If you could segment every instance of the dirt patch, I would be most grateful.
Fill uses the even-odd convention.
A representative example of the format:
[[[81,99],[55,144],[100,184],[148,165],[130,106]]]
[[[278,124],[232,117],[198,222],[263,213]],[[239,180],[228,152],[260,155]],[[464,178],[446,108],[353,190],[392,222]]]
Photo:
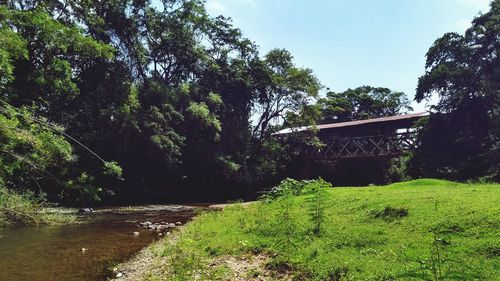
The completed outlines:
[[[225,256],[216,257],[208,264],[212,267],[225,267],[228,271],[222,281],[292,281],[291,272],[271,270],[268,265],[271,258],[269,255],[260,253],[254,255],[250,254],[239,257]],[[159,277],[162,281],[168,274],[169,265],[164,258],[160,258],[155,253],[157,248],[163,246],[167,243],[171,245],[175,244],[178,237],[178,232],[165,242],[165,239],[155,242],[146,248],[142,250],[133,258],[127,262],[121,264],[112,269],[112,281],[134,281],[145,280],[149,276]]]
[[[151,249],[152,245],[143,249],[130,260],[117,266],[113,268],[111,273],[112,279],[110,280],[121,281],[132,281],[143,280],[147,273],[151,273],[153,274],[162,272],[160,266],[155,266],[155,256]]]
[[[225,256],[215,258],[210,265],[213,266],[224,266],[230,270],[225,280],[227,281],[231,280],[238,281],[250,281],[279,280],[288,281],[292,279],[288,272],[279,272],[268,270],[267,265],[271,258],[265,254],[257,254],[255,255],[246,255],[241,257]]]

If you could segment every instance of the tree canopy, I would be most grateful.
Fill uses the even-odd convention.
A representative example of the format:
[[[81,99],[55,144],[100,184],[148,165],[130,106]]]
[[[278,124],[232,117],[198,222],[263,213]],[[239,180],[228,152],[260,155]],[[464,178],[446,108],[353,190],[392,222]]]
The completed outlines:
[[[201,0],[172,0],[154,4],[149,1],[61,1],[51,0],[29,1],[4,1],[0,8],[1,43],[0,48],[0,94],[4,102],[19,108],[32,108],[32,114],[61,125],[60,129],[96,154],[90,153],[82,146],[74,145],[72,149],[72,168],[62,170],[58,180],[65,185],[80,182],[80,191],[96,198],[115,193],[136,196],[158,192],[183,195],[224,192],[229,195],[239,193],[249,188],[250,171],[259,170],[256,158],[262,155],[262,141],[270,136],[270,127],[289,111],[298,110],[305,105],[308,98],[317,95],[320,85],[311,70],[294,67],[292,55],[288,51],[276,49],[261,57],[256,46],[239,32],[226,17],[209,17]],[[122,181],[108,179],[99,160],[116,161],[123,170]],[[252,118],[258,119],[257,125],[252,123]],[[92,188],[99,185],[107,188]]]
[[[432,113],[420,136],[421,143],[411,162],[411,172],[414,176],[445,177],[461,180],[482,177],[499,180],[499,133],[498,121],[500,117],[500,59],[498,55],[500,51],[500,1],[493,1],[489,12],[475,18],[471,26],[464,34],[448,33],[437,39],[427,53],[426,72],[419,79],[416,96],[417,101],[428,99],[433,95],[437,95],[439,99],[436,105],[432,106]]]
[[[274,49],[264,54],[233,25],[230,19],[222,16],[212,17],[206,11],[202,0],[137,1],[133,0],[103,1],[26,0],[0,1],[0,157],[0,181],[15,189],[28,188],[48,193],[49,199],[68,202],[84,202],[117,198],[135,200],[155,198],[213,198],[243,196],[275,183],[290,172],[294,159],[290,152],[297,146],[322,144],[313,134],[291,138],[286,144],[271,135],[281,128],[397,115],[411,110],[406,94],[383,87],[363,86],[341,92],[323,92],[324,87],[311,70],[297,66],[291,53],[283,49]],[[439,101],[419,137],[421,144],[411,157],[408,167],[413,176],[438,176],[464,179],[489,175],[498,180],[499,122],[499,2],[494,1],[489,12],[476,18],[472,26],[464,35],[449,33],[437,40],[427,54],[426,72],[419,80],[416,99],[422,101],[437,93]],[[365,164],[373,171],[364,180],[378,176],[377,181],[386,180],[389,162]],[[352,178],[352,168],[360,163],[334,167],[340,177]]]

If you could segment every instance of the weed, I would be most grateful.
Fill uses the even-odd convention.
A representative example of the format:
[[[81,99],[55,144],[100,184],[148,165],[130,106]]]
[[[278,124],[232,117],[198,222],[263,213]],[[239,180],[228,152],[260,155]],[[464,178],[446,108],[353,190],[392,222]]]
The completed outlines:
[[[443,240],[438,236],[437,232],[433,232],[433,241],[431,249],[431,254],[429,259],[430,265],[430,269],[432,273],[434,279],[432,280],[436,281],[443,280],[443,273],[442,269],[444,261],[442,253],[442,242]]]
[[[325,189],[321,185],[316,185],[311,191],[309,196],[306,199],[307,207],[308,211],[309,219],[313,226],[312,231],[314,235],[319,236],[321,232],[321,226],[325,219],[326,200],[328,195]]]
[[[294,242],[294,234],[296,233],[297,227],[293,217],[292,210],[292,201],[290,195],[284,195],[279,200],[279,211],[276,218],[277,226],[281,235],[277,237],[279,238],[275,246],[278,248],[280,248],[286,252],[293,247],[296,248],[297,246]]]
[[[335,281],[339,281],[343,279],[349,272],[349,268],[345,267],[334,267],[329,273],[326,280]]]
[[[440,229],[439,224],[434,224],[438,226],[431,227],[430,231],[433,239],[431,244],[430,255],[428,259],[423,261],[423,268],[427,269],[431,272],[432,280],[437,281],[444,280],[444,276],[443,272],[445,264],[444,253],[444,246],[451,244],[447,240],[441,237],[439,229]],[[438,201],[435,201],[434,206],[434,212],[438,213]]]

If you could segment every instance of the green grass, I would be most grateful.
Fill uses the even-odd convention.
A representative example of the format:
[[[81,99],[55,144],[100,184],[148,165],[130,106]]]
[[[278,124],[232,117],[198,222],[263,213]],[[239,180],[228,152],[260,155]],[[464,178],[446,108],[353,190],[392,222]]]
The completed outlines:
[[[335,188],[328,190],[325,202],[325,218],[318,236],[311,231],[314,227],[307,214],[307,195],[277,199],[269,203],[261,202],[247,206],[237,205],[227,208],[220,212],[210,212],[200,215],[187,225],[176,242],[157,249],[159,254],[170,258],[171,269],[167,280],[191,280],[194,268],[199,269],[195,275],[206,274],[202,280],[215,280],[224,275],[209,275],[220,269],[211,269],[208,265],[213,258],[224,255],[238,256],[258,252],[268,253],[271,259],[267,267],[277,269],[291,269],[296,280],[500,280],[500,184],[463,184],[431,179],[421,179],[392,185],[355,188]]]
[[[30,192],[22,193],[15,192],[4,187],[0,184],[0,228],[11,225],[15,225],[19,224],[24,225],[50,224],[69,223],[74,221],[74,216],[66,214],[52,213],[44,212],[44,205],[43,200],[31,193]]]

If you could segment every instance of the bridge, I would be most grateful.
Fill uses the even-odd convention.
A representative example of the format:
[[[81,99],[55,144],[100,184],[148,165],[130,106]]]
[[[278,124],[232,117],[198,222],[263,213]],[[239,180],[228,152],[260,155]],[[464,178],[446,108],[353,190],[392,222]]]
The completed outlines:
[[[307,147],[301,147],[300,151],[293,152],[302,159],[313,160],[334,160],[341,159],[394,157],[402,155],[406,151],[410,150],[416,146],[415,140],[418,120],[427,115],[426,113],[413,113],[409,114],[355,121],[326,124],[321,124],[314,127],[309,126],[284,129],[275,133],[278,138],[285,139],[292,134],[301,134],[312,131],[313,129],[318,130],[317,135],[324,145],[320,147],[309,146]]]

